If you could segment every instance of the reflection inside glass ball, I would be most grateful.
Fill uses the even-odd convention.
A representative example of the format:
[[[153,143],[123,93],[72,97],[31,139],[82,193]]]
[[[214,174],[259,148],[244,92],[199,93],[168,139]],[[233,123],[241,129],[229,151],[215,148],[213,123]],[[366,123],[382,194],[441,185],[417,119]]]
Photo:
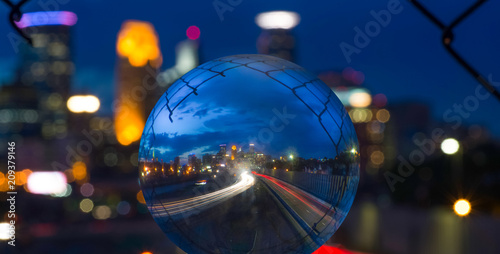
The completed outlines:
[[[236,55],[213,60],[194,69],[175,82],[159,100],[148,119],[142,136],[139,157],[140,184],[149,209],[156,222],[171,240],[188,253],[311,253],[325,243],[339,227],[351,207],[359,180],[359,154],[357,138],[351,120],[344,107],[329,87],[299,66],[275,57],[260,55]]]

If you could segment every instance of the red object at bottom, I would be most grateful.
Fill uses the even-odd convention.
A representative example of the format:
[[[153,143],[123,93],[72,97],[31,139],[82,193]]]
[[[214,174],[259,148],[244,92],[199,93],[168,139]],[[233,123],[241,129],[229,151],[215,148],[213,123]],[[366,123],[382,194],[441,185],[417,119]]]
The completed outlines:
[[[322,246],[314,252],[312,253],[315,254],[360,254],[362,253],[352,252],[338,247],[326,246],[328,245],[324,245]]]

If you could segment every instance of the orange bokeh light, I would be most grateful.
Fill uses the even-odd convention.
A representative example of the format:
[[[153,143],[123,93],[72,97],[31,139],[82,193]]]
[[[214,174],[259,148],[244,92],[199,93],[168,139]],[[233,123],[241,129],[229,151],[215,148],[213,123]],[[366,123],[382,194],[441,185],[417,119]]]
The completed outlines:
[[[82,161],[78,161],[74,163],[73,166],[72,170],[74,179],[79,180],[84,180],[87,176],[87,169],[85,163],[81,162]]]
[[[159,47],[159,41],[158,36],[152,24],[148,22],[136,21],[127,21],[123,24],[119,33],[116,47],[118,55],[122,57],[128,58],[129,62],[132,66],[139,67],[146,65],[150,61],[155,67],[159,66],[158,60],[161,60],[161,53]]]
[[[128,145],[135,141],[139,140],[141,137],[143,129],[145,125],[145,121],[143,116],[143,112],[140,112],[138,108],[128,107],[124,106],[119,107],[122,109],[118,109],[118,113],[116,118],[115,125],[116,136],[119,143],[123,145]]]
[[[139,202],[143,204],[146,204],[145,197],[144,199],[143,192],[141,191],[139,191],[136,196],[138,201]]]

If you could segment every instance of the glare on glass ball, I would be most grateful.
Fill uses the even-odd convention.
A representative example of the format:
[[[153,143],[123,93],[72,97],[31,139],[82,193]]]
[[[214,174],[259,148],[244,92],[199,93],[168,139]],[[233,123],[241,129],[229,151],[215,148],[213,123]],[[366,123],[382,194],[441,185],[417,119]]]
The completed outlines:
[[[187,253],[312,253],[333,235],[346,216],[352,204],[359,180],[359,146],[353,125],[343,105],[328,86],[298,65],[275,57],[260,55],[236,55],[210,61],[190,71],[174,83],[160,99],[149,116],[142,136],[139,154],[139,171],[141,188],[152,216],[168,237]]]

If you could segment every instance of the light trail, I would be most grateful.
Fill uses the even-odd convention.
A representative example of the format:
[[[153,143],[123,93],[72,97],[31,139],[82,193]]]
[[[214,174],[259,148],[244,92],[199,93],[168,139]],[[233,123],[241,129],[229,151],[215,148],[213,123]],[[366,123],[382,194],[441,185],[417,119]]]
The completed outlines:
[[[243,172],[240,177],[240,180],[234,184],[230,186],[211,193],[190,198],[166,203],[160,202],[152,206],[152,208],[157,214],[161,216],[170,215],[170,216],[192,210],[196,208],[203,209],[203,207],[208,208],[209,205],[214,205],[224,200],[235,196],[245,191],[255,184],[255,178],[247,173],[248,172]]]
[[[295,198],[315,211],[316,213],[321,215],[330,210],[331,205],[305,192],[293,186],[289,186],[294,188],[294,191],[290,188],[285,186],[283,182],[275,178],[263,174],[253,173],[256,175],[267,179],[273,183],[278,186],[289,194],[294,196]],[[280,189],[276,189],[281,193],[284,193]]]

